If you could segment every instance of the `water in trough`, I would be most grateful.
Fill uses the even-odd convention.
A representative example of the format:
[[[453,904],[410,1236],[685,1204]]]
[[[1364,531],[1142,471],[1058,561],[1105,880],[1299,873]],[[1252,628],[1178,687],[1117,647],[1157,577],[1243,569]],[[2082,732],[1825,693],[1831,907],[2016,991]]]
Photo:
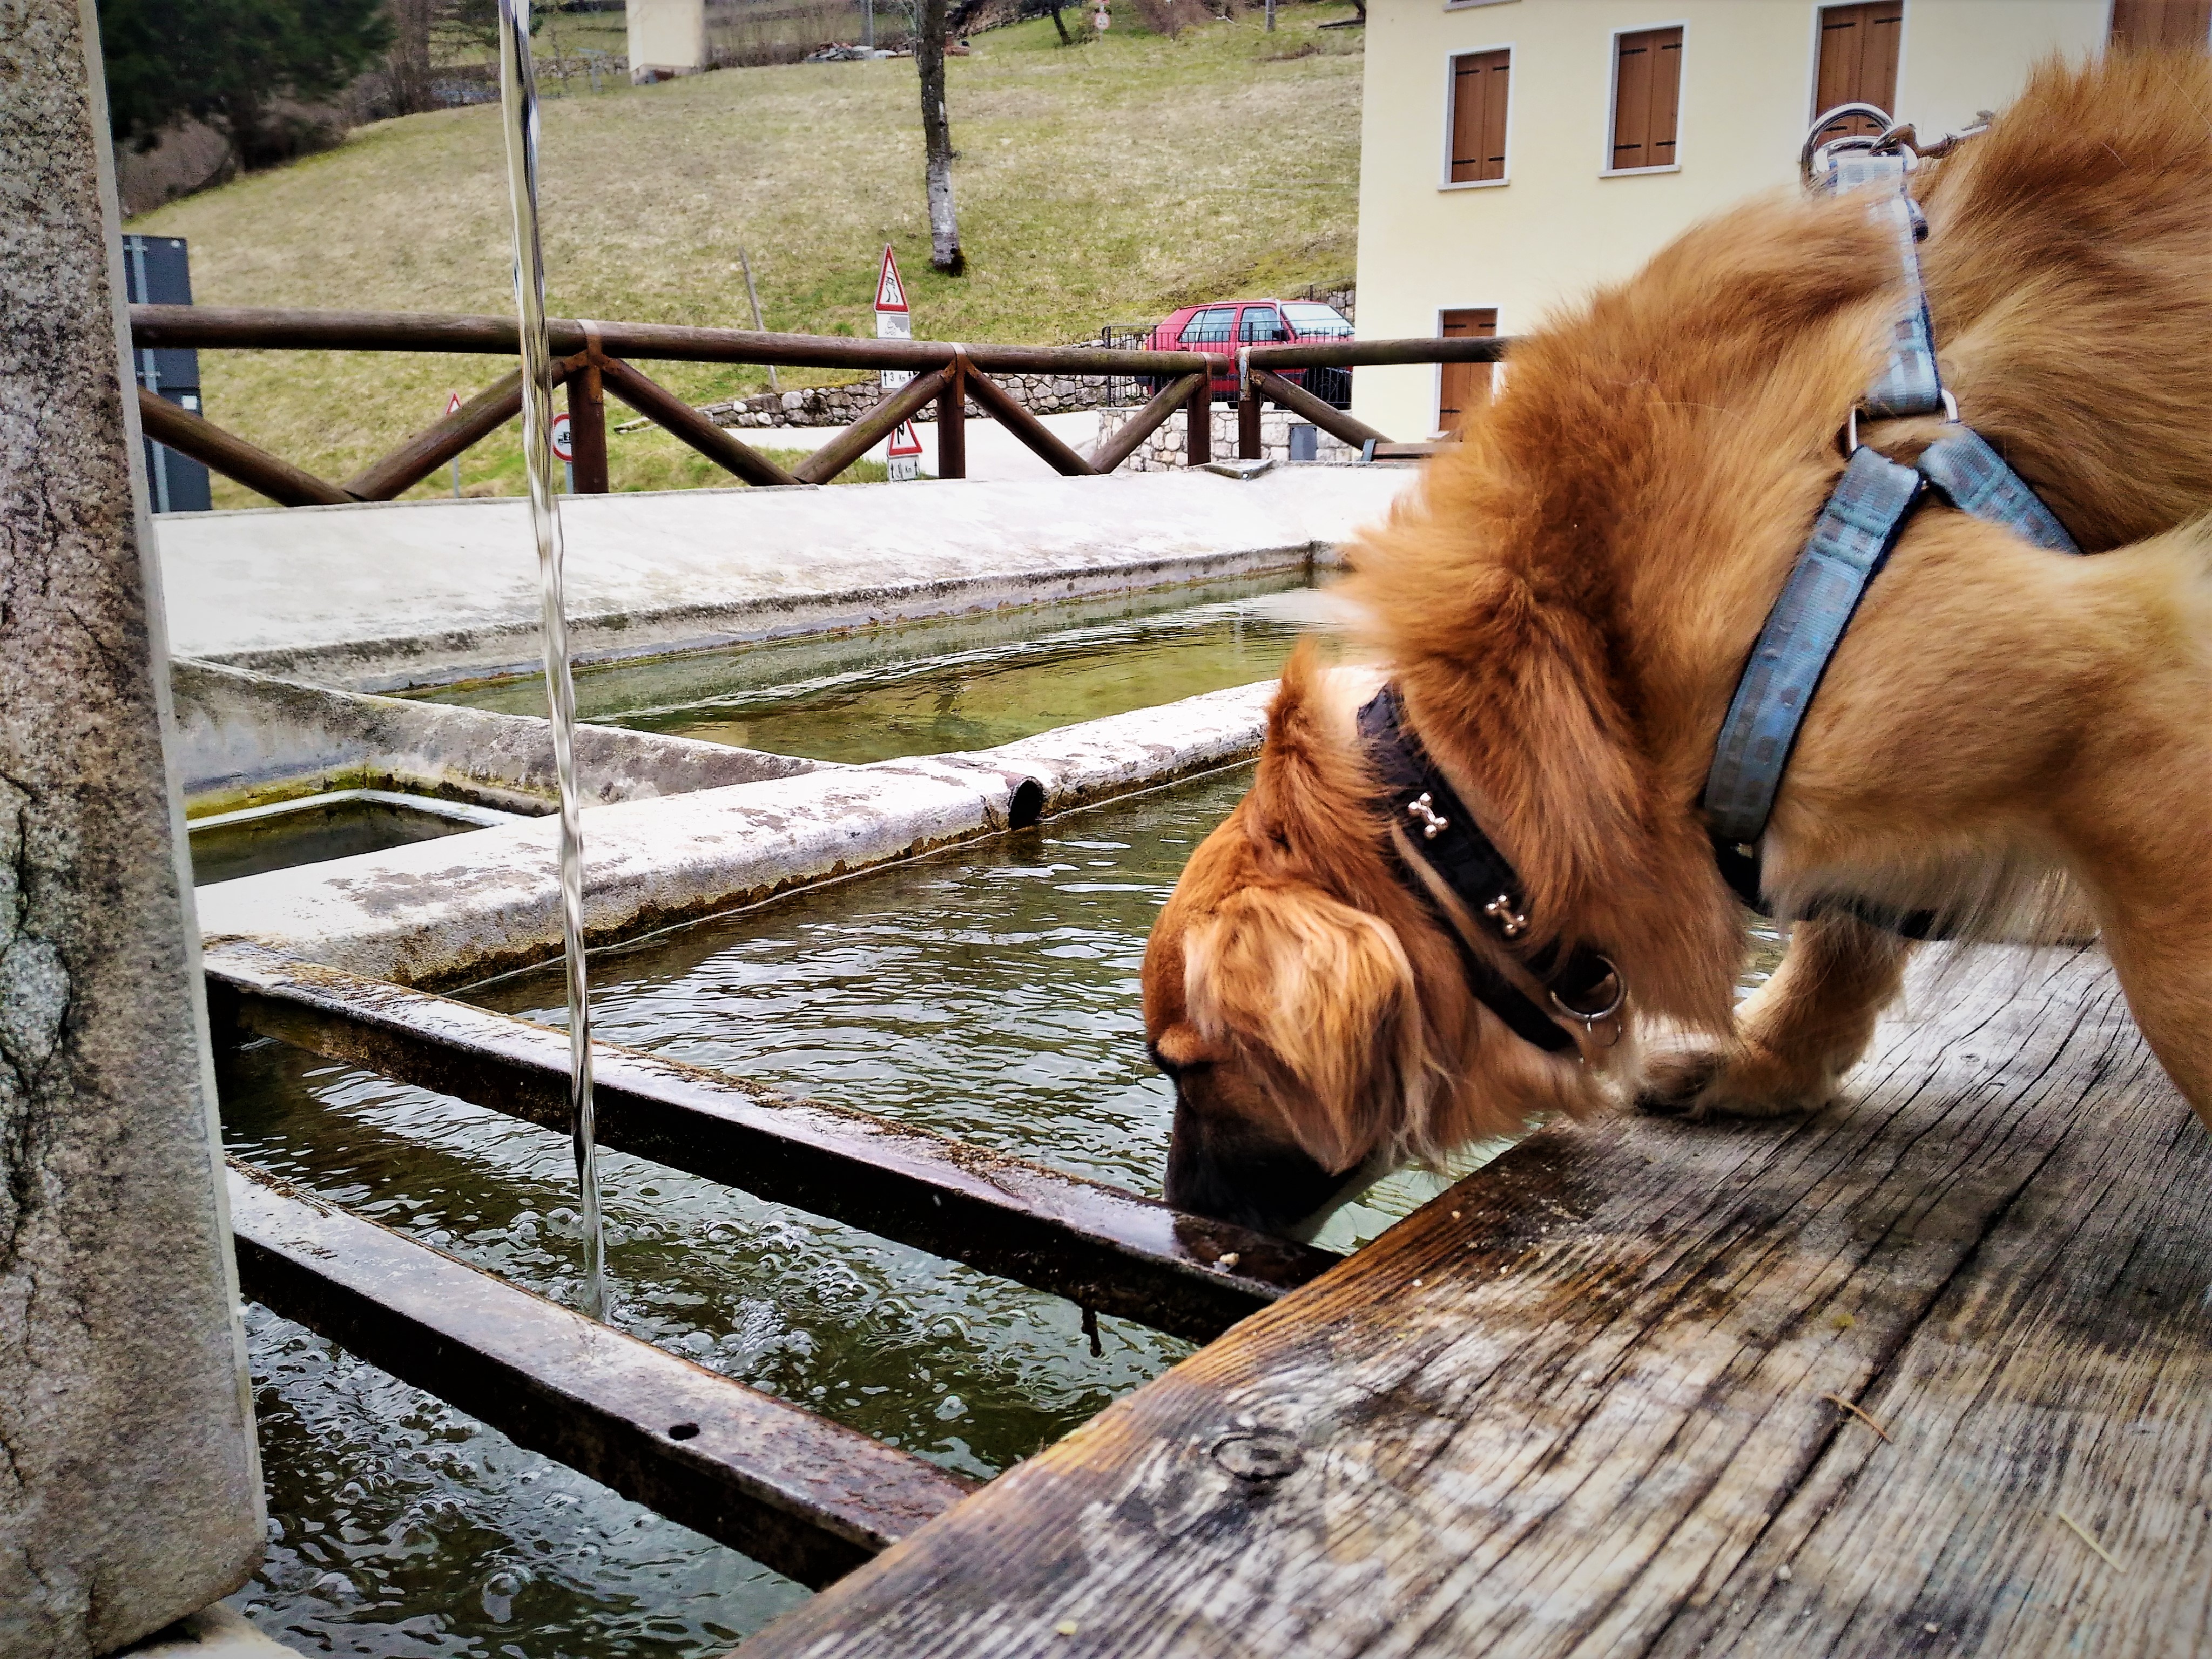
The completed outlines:
[[[580,670],[574,682],[580,719],[823,760],[860,763],[901,756],[991,747],[1052,728],[1272,678],[1306,622],[1327,602],[1296,574],[1058,604],[653,660]],[[424,698],[511,713],[541,713],[543,699],[534,680],[463,685]]]

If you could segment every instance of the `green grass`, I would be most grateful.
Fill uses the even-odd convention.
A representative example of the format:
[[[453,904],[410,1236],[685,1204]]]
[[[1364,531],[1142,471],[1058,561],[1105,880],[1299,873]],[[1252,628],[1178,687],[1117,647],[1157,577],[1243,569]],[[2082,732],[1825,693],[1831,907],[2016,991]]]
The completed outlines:
[[[1358,30],[1316,31],[1348,5],[1285,5],[1273,38],[1253,15],[1162,39],[1121,26],[1093,44],[1061,49],[1048,19],[987,33],[947,66],[957,195],[969,273],[953,280],[928,269],[916,74],[910,60],[739,70],[547,102],[540,186],[550,307],[555,314],[707,325],[750,325],[737,250],[748,249],[770,329],[870,336],[875,267],[884,242],[896,246],[922,337],[975,341],[1053,342],[1093,337],[1101,323],[1147,323],[1179,303],[1343,280],[1353,270],[1360,71]],[[191,239],[196,298],[204,304],[495,313],[513,306],[496,111],[482,106],[375,124],[334,150],[161,208],[130,228]],[[442,413],[448,391],[471,391],[507,367],[491,359],[410,355],[210,352],[202,356],[209,418],[325,477],[342,480]],[[667,489],[721,476],[658,433],[610,436],[616,487]],[[665,364],[646,369],[696,403],[765,388],[763,370]],[[519,435],[511,427],[464,457],[464,480],[506,493],[519,486]],[[258,499],[217,479],[217,506]],[[444,471],[416,494],[451,488]]]

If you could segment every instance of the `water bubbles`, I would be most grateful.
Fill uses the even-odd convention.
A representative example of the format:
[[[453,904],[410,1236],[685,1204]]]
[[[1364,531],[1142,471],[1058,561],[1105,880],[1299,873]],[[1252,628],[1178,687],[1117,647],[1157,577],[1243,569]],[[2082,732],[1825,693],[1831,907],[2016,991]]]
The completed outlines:
[[[965,1403],[957,1394],[949,1394],[939,1403],[934,1414],[939,1421],[953,1421],[963,1417],[968,1411]]]
[[[546,1232],[562,1238],[574,1238],[580,1236],[580,1218],[575,1210],[562,1206],[544,1214],[542,1225]]]
[[[507,1623],[513,1618],[513,1601],[529,1581],[529,1574],[518,1569],[503,1568],[488,1576],[482,1588],[480,1600],[485,1616],[495,1623]]]
[[[719,1247],[727,1246],[735,1242],[738,1236],[734,1231],[726,1224],[717,1223],[708,1225],[704,1233],[702,1241],[710,1245]]]
[[[679,1350],[694,1354],[703,1354],[712,1350],[715,1346],[714,1339],[703,1331],[693,1330],[677,1339],[673,1346]]]
[[[343,1507],[350,1507],[362,1502],[368,1495],[365,1489],[359,1481],[349,1481],[341,1487],[337,1495],[337,1503]]]
[[[346,1605],[360,1600],[360,1592],[347,1575],[332,1571],[325,1572],[313,1581],[309,1594],[336,1605]]]

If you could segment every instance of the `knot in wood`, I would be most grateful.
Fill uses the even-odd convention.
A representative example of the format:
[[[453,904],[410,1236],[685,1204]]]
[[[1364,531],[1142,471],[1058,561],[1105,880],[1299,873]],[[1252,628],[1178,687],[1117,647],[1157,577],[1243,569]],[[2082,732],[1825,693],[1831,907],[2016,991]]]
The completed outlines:
[[[1284,1431],[1259,1428],[1235,1432],[1216,1442],[1211,1450],[1211,1457],[1224,1469],[1239,1480],[1255,1482],[1279,1480],[1300,1468],[1304,1455],[1294,1437]]]

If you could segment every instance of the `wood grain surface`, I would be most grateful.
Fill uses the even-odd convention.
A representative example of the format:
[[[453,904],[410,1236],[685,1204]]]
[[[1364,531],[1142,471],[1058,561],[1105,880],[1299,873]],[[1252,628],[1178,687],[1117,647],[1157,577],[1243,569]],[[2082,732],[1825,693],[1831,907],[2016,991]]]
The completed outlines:
[[[2162,1077],[2094,951],[1990,951],[1921,963],[1841,1104],[1810,1119],[1705,1125],[1634,1119],[1539,1133],[1322,1278],[1255,1316],[746,1644],[745,1656],[1066,1656],[2169,1655],[2212,1650],[2211,1139]]]

